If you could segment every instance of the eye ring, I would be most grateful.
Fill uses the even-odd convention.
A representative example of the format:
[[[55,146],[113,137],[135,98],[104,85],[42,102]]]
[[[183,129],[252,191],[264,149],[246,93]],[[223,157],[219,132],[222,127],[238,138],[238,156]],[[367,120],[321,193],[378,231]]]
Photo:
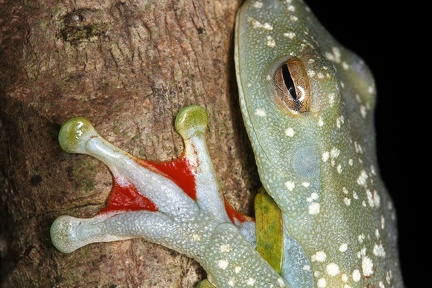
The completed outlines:
[[[297,57],[291,57],[280,65],[275,72],[273,78],[275,90],[274,97],[277,104],[283,109],[295,114],[302,113],[310,111],[310,88],[309,79],[303,62]]]

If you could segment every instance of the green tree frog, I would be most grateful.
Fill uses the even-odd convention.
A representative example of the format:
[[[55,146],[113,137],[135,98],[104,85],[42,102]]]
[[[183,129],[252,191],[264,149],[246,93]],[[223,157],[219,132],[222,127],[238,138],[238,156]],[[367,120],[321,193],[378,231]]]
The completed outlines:
[[[173,249],[197,260],[208,274],[208,283],[217,287],[345,287],[403,287],[397,249],[396,211],[380,177],[376,161],[373,116],[376,95],[373,76],[360,58],[340,45],[321,25],[304,2],[297,0],[247,0],[237,13],[235,33],[235,64],[242,116],[253,148],[260,178],[266,192],[260,193],[275,203],[268,208],[260,208],[256,219],[236,212],[223,197],[205,143],[207,114],[204,108],[193,105],[183,108],[176,117],[175,127],[185,143],[184,153],[174,161],[158,162],[137,158],[111,144],[101,137],[86,118],[74,118],[64,123],[59,134],[60,145],[66,152],[88,154],[104,162],[112,172],[114,185],[106,207],[92,218],[83,219],[65,215],[58,217],[51,226],[51,241],[60,252],[70,253],[85,245],[140,237]],[[263,246],[267,234],[273,234],[269,245],[276,249],[263,256],[254,248]],[[263,234],[263,221],[275,226]]]

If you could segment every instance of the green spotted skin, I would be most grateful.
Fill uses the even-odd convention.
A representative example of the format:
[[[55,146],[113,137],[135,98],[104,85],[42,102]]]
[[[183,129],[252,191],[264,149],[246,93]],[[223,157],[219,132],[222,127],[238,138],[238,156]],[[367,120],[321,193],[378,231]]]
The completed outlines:
[[[403,287],[397,247],[396,210],[380,176],[375,149],[374,112],[376,97],[374,79],[366,64],[356,55],[339,44],[322,26],[304,2],[297,0],[245,1],[237,14],[235,48],[236,69],[242,114],[248,134],[252,144],[262,184],[282,210],[284,229],[289,239],[294,239],[298,248],[310,260],[310,267],[306,265],[303,269],[313,275],[314,287]],[[291,95],[280,96],[281,86],[291,86],[286,82],[278,82],[275,76],[286,61],[292,61],[293,65],[300,68],[291,73],[296,89],[304,90],[305,98],[303,102],[298,92],[297,106],[289,104]],[[293,287],[305,287],[296,283],[295,279],[287,279]],[[295,261],[285,254],[288,263]]]

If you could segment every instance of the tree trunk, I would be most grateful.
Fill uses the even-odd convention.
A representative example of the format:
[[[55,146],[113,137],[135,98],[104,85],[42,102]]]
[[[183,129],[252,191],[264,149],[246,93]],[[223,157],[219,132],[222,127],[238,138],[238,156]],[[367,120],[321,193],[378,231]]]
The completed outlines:
[[[252,155],[239,113],[233,58],[233,33],[235,14],[241,1],[208,0],[124,1],[107,0],[47,1],[7,1],[0,1],[0,140],[0,227],[1,287],[192,287],[206,275],[197,262],[166,248],[140,239],[88,245],[70,254],[64,254],[56,250],[50,241],[49,228],[54,219],[64,214],[80,217],[92,217],[102,208],[111,190],[112,180],[109,170],[99,161],[86,155],[68,154],[59,147],[57,137],[60,126],[67,119],[78,116],[89,118],[99,133],[110,142],[138,157],[160,161],[174,159],[182,153],[183,144],[173,127],[174,117],[181,108],[189,104],[197,104],[206,107],[209,113],[208,144],[223,192],[234,207],[244,213],[251,214],[251,201],[259,183]]]

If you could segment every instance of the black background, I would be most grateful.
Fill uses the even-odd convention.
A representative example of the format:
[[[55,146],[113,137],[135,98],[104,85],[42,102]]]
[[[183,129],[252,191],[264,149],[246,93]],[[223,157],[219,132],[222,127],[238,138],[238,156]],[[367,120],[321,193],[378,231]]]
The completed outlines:
[[[420,16],[425,8],[413,2],[386,2],[378,1],[304,0],[328,31],[342,44],[362,57],[371,69],[375,77],[378,95],[375,115],[377,134],[377,154],[382,177],[395,203],[399,227],[399,246],[402,271],[406,288],[432,287],[430,269],[431,249],[428,244],[432,208],[430,204],[428,182],[432,176],[428,176],[430,153],[427,149],[428,143],[427,137],[431,130],[427,116],[432,116],[432,112],[428,112],[427,88],[432,82],[426,78],[429,73],[427,43],[430,33],[426,29],[427,16]]]

